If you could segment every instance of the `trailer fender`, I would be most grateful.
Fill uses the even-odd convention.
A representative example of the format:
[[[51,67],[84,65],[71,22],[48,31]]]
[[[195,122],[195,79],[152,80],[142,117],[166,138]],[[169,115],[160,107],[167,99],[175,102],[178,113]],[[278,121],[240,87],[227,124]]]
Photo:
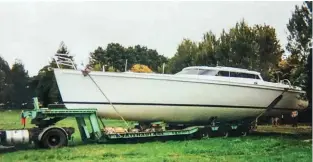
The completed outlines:
[[[69,138],[68,133],[65,131],[66,130],[60,127],[54,126],[50,126],[45,128],[40,132],[40,134],[38,136],[38,141],[41,141],[43,136],[48,130],[54,129],[58,129],[61,130],[66,136],[68,140]]]

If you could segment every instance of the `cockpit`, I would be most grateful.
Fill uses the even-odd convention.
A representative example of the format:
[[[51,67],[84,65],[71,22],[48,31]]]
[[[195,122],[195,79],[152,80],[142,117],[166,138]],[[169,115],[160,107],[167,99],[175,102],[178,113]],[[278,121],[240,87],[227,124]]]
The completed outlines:
[[[181,71],[175,74],[176,75],[197,75],[212,76],[231,77],[242,78],[257,79],[262,80],[262,78],[259,73],[254,72],[250,72],[246,70],[240,70],[236,68],[186,68]]]

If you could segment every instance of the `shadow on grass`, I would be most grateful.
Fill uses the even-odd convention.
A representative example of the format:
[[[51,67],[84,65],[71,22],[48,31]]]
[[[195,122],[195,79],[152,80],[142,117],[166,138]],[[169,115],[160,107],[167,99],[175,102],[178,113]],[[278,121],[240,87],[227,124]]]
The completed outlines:
[[[108,145],[121,144],[135,144],[151,142],[158,142],[175,141],[198,140],[196,139],[187,139],[184,137],[160,137],[156,138],[154,137],[150,137],[152,138],[136,139],[118,139],[111,140],[104,142],[92,142],[74,141],[75,142],[70,141],[68,146],[67,147],[69,148],[82,146],[87,145],[99,145],[104,144]],[[20,151],[35,150],[46,150],[42,148],[36,148],[34,144],[30,144],[28,145],[10,146],[6,148],[5,147],[7,146],[1,146],[0,144],[0,154],[16,152]]]
[[[14,152],[20,151],[31,150],[35,150],[38,149],[33,146],[29,145],[25,145],[11,146],[4,146],[0,145],[0,154]]]

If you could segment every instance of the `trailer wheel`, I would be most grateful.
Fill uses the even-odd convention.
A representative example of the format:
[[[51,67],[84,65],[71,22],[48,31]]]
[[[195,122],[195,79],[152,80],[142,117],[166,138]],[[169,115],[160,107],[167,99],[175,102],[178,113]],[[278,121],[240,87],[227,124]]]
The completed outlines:
[[[247,131],[243,131],[242,133],[241,131],[241,136],[245,137],[246,135],[247,137],[248,132]]]
[[[242,126],[239,130],[240,132],[240,136],[247,136],[250,130],[250,127],[246,125]]]
[[[199,132],[197,135],[197,139],[205,139],[209,138],[208,132]]]
[[[62,130],[58,129],[50,129],[44,134],[41,140],[42,145],[43,143],[44,148],[59,148],[67,145],[67,137],[65,133]]]
[[[220,135],[224,138],[230,137],[229,136],[229,132],[230,134],[231,127],[227,126],[221,126],[219,130]]]
[[[223,132],[222,133],[222,137],[226,138],[229,137],[229,132],[227,131]]]
[[[199,129],[198,132],[195,133],[194,136],[196,139],[204,139],[209,138],[209,133],[207,129],[203,128],[204,129]]]

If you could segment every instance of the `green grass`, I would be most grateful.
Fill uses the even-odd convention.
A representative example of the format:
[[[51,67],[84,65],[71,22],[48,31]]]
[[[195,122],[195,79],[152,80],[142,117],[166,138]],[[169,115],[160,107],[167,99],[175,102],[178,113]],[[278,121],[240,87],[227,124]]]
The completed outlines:
[[[52,150],[37,149],[33,148],[20,148],[8,152],[3,151],[0,155],[0,162],[14,161],[15,162],[19,161],[23,162],[28,161],[85,161],[134,161],[132,162],[145,161],[151,162],[158,161],[175,161],[179,162],[184,161],[220,161],[235,162],[248,161],[263,162],[274,161],[295,162],[293,161],[301,162],[312,161],[312,142],[303,140],[312,138],[312,135],[307,133],[312,129],[307,127],[293,128],[286,126],[275,128],[268,126],[260,127],[259,132],[246,137],[215,138],[209,139],[181,141],[174,141],[172,140],[164,142],[152,141],[152,142],[128,144],[91,144],[85,145],[80,142],[79,133],[75,133],[73,142],[71,142],[69,147]],[[13,111],[7,112],[0,112],[0,129],[22,128],[19,117],[19,112]],[[67,119],[57,124],[63,126],[72,126],[76,128],[76,121]],[[123,122],[114,120],[108,120],[105,124],[112,126],[123,126]],[[29,123],[26,127],[32,127]],[[272,133],[276,130],[280,133]]]

